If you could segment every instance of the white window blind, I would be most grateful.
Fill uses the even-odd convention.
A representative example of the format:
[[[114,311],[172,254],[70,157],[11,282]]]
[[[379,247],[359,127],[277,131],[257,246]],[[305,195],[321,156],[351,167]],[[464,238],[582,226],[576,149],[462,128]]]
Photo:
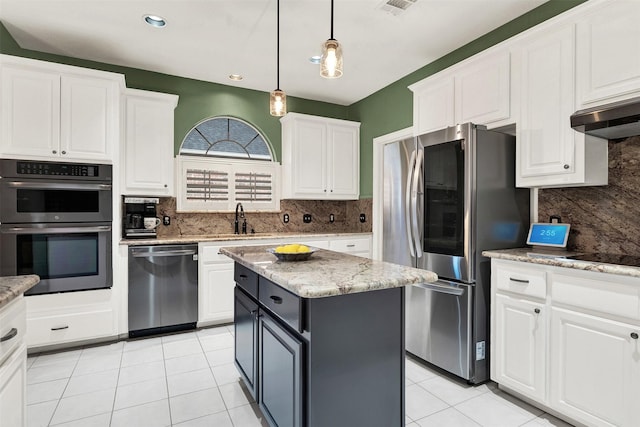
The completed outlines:
[[[245,211],[278,211],[280,198],[277,184],[281,165],[275,162],[238,161],[226,159],[195,159],[185,156],[178,156],[179,167],[175,169],[180,171],[178,187],[177,210],[181,212],[219,212],[234,211],[237,202],[242,202]]]

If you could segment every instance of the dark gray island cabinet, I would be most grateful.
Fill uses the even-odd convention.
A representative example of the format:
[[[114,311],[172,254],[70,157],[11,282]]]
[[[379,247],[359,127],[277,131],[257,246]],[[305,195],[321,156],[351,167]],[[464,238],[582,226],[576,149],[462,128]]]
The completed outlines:
[[[244,382],[271,426],[284,427],[399,427],[404,425],[404,285],[436,281],[436,275],[430,272],[323,250],[315,253],[309,260],[301,262],[280,262],[264,247],[233,247],[220,250],[235,260],[235,360]]]

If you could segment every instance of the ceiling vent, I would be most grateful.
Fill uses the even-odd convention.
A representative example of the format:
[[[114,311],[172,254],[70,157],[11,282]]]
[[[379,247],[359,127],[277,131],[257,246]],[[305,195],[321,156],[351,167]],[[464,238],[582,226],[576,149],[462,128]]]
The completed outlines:
[[[384,11],[390,13],[394,15],[399,15],[407,10],[411,5],[415,4],[416,0],[386,0],[378,7]]]

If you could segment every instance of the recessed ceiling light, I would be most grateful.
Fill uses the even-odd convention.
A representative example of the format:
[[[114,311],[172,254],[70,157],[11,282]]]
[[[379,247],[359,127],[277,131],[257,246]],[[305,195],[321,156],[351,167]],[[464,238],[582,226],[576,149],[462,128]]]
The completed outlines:
[[[314,64],[320,64],[321,60],[321,55],[315,55],[309,58],[309,62],[310,62]]]
[[[154,27],[159,28],[166,26],[166,20],[163,18],[157,15],[148,14],[143,16],[144,21],[148,24]]]
[[[227,77],[231,80],[235,81],[239,81],[243,80],[243,76],[239,74],[231,74]]]

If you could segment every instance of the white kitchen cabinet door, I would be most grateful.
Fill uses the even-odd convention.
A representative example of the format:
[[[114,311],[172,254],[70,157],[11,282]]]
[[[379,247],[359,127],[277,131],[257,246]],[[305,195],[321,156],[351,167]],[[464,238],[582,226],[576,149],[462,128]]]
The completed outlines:
[[[23,343],[0,367],[0,426],[23,427],[27,426],[26,416],[27,404],[26,396],[27,392],[26,377],[27,365],[26,367],[27,351],[26,345]]]
[[[330,125],[327,130],[328,135],[327,142],[328,160],[327,164],[329,181],[328,186],[328,192],[332,198],[358,199],[359,190],[359,142],[358,133],[354,131],[353,126]]]
[[[161,196],[174,196],[174,110],[178,101],[178,96],[174,95],[128,89],[125,93],[126,99],[126,115],[124,153],[125,174],[123,194],[130,195]]]
[[[521,89],[520,120],[517,129],[516,162],[516,186],[521,187],[541,187],[595,185],[607,185],[607,141],[585,135],[572,130],[568,121],[574,110],[574,25],[569,25],[545,34],[537,34],[524,42],[519,54],[521,61]]]
[[[492,379],[526,396],[531,397],[539,401],[546,401],[546,333],[547,329],[545,308],[544,304],[499,294],[495,294],[495,300],[493,334],[492,341]]]
[[[79,159],[112,161],[115,146],[119,141],[119,87],[117,82],[104,79],[78,75],[62,75],[60,103],[61,115],[60,142],[60,157]]]
[[[554,307],[551,314],[550,373],[550,406],[566,415],[587,425],[598,426],[636,426],[638,422],[637,414],[640,392],[640,341],[637,337],[640,332],[640,327]]]
[[[591,9],[577,24],[577,67],[576,71],[577,85],[577,108],[586,108],[605,103],[621,100],[640,95],[640,1],[609,1]]]
[[[234,303],[234,262],[229,259],[229,261],[220,263],[203,265],[200,270],[201,272],[199,280],[203,281],[203,285],[199,287],[199,302],[198,325],[210,324],[227,323],[233,321]]]
[[[454,77],[450,73],[443,75],[437,75],[429,78],[408,87],[413,93],[413,120],[414,134],[418,135],[446,128],[446,127],[455,125],[455,115],[454,102],[455,98],[454,85]]]
[[[455,123],[461,124],[470,122],[478,124],[487,125],[498,122],[508,124],[511,117],[510,76],[510,55],[508,51],[485,55],[464,65],[455,74]]]
[[[289,199],[342,200],[354,200],[359,198],[359,123],[341,120],[294,113],[290,113],[281,119],[282,127],[282,198]]]
[[[1,155],[53,156],[57,156],[60,144],[60,78],[58,74],[37,70],[30,70],[23,67],[6,64],[3,60],[1,64],[1,126],[0,151]]]

